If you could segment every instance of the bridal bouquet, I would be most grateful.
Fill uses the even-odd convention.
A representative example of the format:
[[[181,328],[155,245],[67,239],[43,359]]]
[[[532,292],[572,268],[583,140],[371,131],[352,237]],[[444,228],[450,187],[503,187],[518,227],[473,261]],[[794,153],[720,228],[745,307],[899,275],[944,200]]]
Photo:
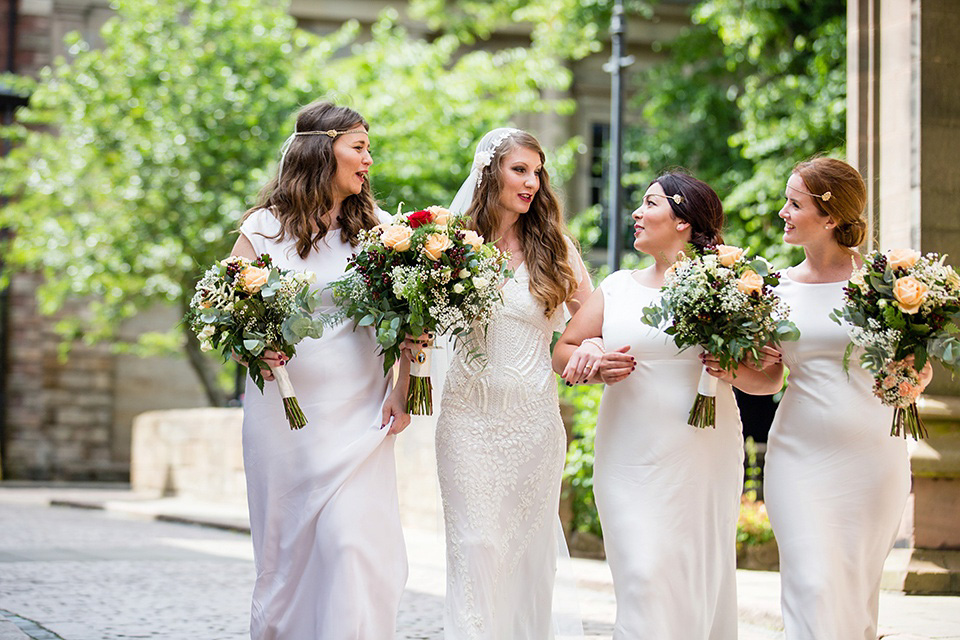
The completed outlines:
[[[692,257],[681,253],[677,262],[668,269],[659,303],[643,310],[643,323],[656,327],[670,323],[664,332],[671,336],[681,350],[697,345],[719,359],[721,368],[732,369],[750,356],[756,361],[760,360],[759,349],[768,344],[777,345],[786,340],[797,340],[800,331],[788,318],[790,308],[772,291],[780,277],[763,258],[747,259],[743,249],[725,244],[700,250],[691,250]],[[687,422],[694,427],[715,427],[715,401],[717,380],[704,370],[701,375],[697,394]]]
[[[330,284],[341,317],[352,319],[357,326],[373,326],[384,358],[385,375],[401,355],[401,346],[407,334],[417,336],[430,332],[458,337],[474,327],[485,328],[497,303],[502,301],[498,285],[504,276],[508,256],[469,228],[467,218],[454,216],[446,209],[434,206],[407,214],[398,212],[391,222],[361,233],[357,252],[348,265],[348,274]],[[411,414],[429,415],[433,412],[428,351],[420,350],[414,357],[406,408]]]
[[[919,372],[930,358],[935,359],[955,374],[960,368],[960,274],[944,263],[946,256],[930,253],[923,255],[911,249],[895,249],[884,253],[875,250],[864,256],[864,266],[854,270],[846,288],[844,306],[830,314],[833,320],[852,324],[851,340],[844,355],[844,366],[847,367],[854,347],[861,347],[860,365],[874,374],[874,393],[885,405],[894,407],[891,436],[909,433],[917,440],[927,436],[915,402],[920,395]],[[915,358],[912,366],[903,360],[911,355]]]
[[[311,273],[289,271],[273,266],[269,254],[264,254],[254,261],[235,255],[211,266],[198,282],[185,319],[196,334],[202,351],[220,350],[226,360],[233,354],[246,363],[252,378],[262,393],[265,380],[260,370],[268,366],[261,358],[264,351],[269,349],[292,357],[295,353],[295,346],[305,337],[319,338],[323,329],[322,320],[313,316],[320,302],[320,293],[309,289],[316,276]],[[270,368],[279,387],[286,416],[291,429],[301,429],[307,421],[300,407],[285,367]]]

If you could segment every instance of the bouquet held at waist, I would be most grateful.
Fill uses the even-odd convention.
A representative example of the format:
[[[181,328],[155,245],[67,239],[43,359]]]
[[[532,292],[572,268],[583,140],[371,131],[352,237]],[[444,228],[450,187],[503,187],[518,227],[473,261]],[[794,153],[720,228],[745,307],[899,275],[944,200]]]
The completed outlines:
[[[265,381],[260,370],[270,368],[279,387],[285,413],[291,429],[301,429],[307,422],[298,402],[288,374],[283,366],[269,367],[262,357],[267,349],[293,357],[297,344],[306,337],[319,338],[323,330],[323,320],[314,314],[320,303],[320,293],[309,286],[316,279],[313,274],[282,269],[275,266],[267,253],[252,261],[236,255],[210,266],[198,282],[185,319],[196,334],[202,351],[220,350],[226,360],[234,355],[248,367],[251,377],[262,393]]]
[[[960,371],[960,278],[955,269],[945,264],[945,257],[935,253],[922,254],[912,249],[894,249],[886,252],[872,251],[863,257],[863,267],[855,269],[845,289],[844,305],[831,314],[832,319],[852,325],[849,343],[844,355],[844,367],[847,368],[855,347],[861,348],[860,365],[874,375],[874,393],[885,405],[894,407],[891,436],[905,436],[908,432],[917,440],[927,436],[915,402],[922,392],[920,374],[928,360],[935,360],[953,373]]]
[[[361,233],[357,251],[348,266],[347,274],[330,284],[340,317],[352,320],[356,327],[373,326],[383,356],[385,375],[401,356],[401,347],[406,335],[420,336],[426,333],[447,334],[458,340],[474,330],[483,331],[494,313],[495,306],[502,301],[499,285],[508,274],[506,267],[508,256],[471,229],[469,218],[453,215],[444,208],[434,206],[407,214],[399,210],[390,222]],[[415,355],[407,398],[407,409],[411,414],[432,414],[432,390],[429,374],[429,350],[421,349]]]
[[[758,363],[761,359],[760,350],[766,345],[778,346],[782,341],[799,339],[799,330],[789,319],[789,308],[772,290],[779,282],[779,275],[763,257],[748,259],[743,249],[726,244],[700,249],[691,248],[679,255],[677,260],[667,271],[659,303],[644,309],[642,322],[654,327],[668,326],[663,331],[672,338],[681,351],[696,345],[719,360],[721,368],[731,371],[749,358]],[[697,395],[687,422],[694,427],[715,427],[717,379],[704,370],[701,374]]]

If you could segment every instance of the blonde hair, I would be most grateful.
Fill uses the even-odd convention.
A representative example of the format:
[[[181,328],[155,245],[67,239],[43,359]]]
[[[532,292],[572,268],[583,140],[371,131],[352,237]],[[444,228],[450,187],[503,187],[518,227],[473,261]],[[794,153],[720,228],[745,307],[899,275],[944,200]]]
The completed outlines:
[[[328,228],[321,215],[332,209],[334,204],[333,183],[338,167],[333,146],[335,139],[324,135],[295,136],[283,161],[282,182],[277,176],[265,185],[258,197],[257,204],[245,213],[241,222],[259,209],[269,208],[281,223],[281,231],[269,239],[281,241],[288,237],[295,238],[297,254],[304,259],[326,235]],[[326,101],[316,101],[300,109],[294,130],[299,132],[355,129],[361,126],[368,131],[369,125],[360,114],[347,107],[338,106]],[[355,247],[360,229],[372,229],[379,221],[375,213],[375,203],[368,180],[364,180],[360,194],[352,194],[343,200],[338,217],[341,238]]]
[[[534,196],[528,211],[519,216],[516,226],[530,280],[529,289],[534,298],[543,304],[545,315],[549,316],[560,306],[571,299],[578,286],[577,278],[570,264],[566,228],[562,208],[550,185],[548,172],[543,168],[540,173],[540,188]],[[517,131],[511,133],[497,148],[490,163],[481,172],[482,182],[475,192],[465,215],[470,218],[476,231],[489,240],[495,240],[500,228],[500,196],[502,189],[502,161],[512,151],[518,148],[526,148],[538,153],[541,164],[545,162],[545,155],[537,139],[527,132]]]
[[[839,245],[850,248],[859,246],[865,240],[867,225],[862,216],[866,203],[866,186],[860,174],[850,165],[840,160],[824,157],[817,157],[796,164],[793,173],[799,176],[810,193],[818,210],[822,215],[830,218],[836,225],[833,236]]]

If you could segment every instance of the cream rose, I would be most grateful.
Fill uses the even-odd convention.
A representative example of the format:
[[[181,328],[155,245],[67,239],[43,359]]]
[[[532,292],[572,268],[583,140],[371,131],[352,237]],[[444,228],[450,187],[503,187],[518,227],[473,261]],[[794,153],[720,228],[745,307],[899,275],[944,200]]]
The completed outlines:
[[[431,206],[426,209],[432,214],[432,223],[445,227],[448,223],[451,214],[447,209],[437,206]]]
[[[437,261],[445,250],[451,246],[451,242],[449,238],[446,234],[441,234],[438,233],[429,235],[423,245],[422,250],[425,256],[430,260]]]
[[[251,266],[246,266],[240,273],[244,285],[244,289],[247,293],[254,294],[258,292],[266,284],[269,273],[269,270]]]
[[[751,270],[746,270],[740,277],[737,282],[737,289],[747,295],[758,294],[762,292],[764,284],[763,278],[755,272]]]
[[[459,278],[464,279],[468,278],[471,274],[469,270],[465,269],[461,269],[457,274]]]
[[[487,287],[490,283],[488,279],[481,277],[477,276],[472,278],[472,283],[476,289],[482,289]]]
[[[720,264],[726,267],[730,267],[743,256],[744,250],[738,247],[720,244],[716,247],[718,252],[717,256]]]
[[[210,338],[215,334],[216,328],[212,325],[209,324],[204,326],[202,330],[198,334],[198,339],[205,340]]]
[[[454,284],[453,289],[455,293],[459,294],[464,292],[465,288],[463,284],[458,282],[459,283]]]
[[[891,249],[887,254],[888,265],[891,269],[902,268],[910,268],[914,266],[921,255],[920,252],[910,249]]]
[[[385,246],[399,252],[409,250],[411,242],[412,230],[404,225],[390,225],[384,229],[381,235],[381,240]]]
[[[484,242],[484,238],[471,229],[461,231],[463,235],[463,242],[471,246],[476,251]]]
[[[929,289],[929,287],[912,276],[906,276],[895,280],[893,288],[893,294],[901,309],[904,313],[911,314],[917,313]]]

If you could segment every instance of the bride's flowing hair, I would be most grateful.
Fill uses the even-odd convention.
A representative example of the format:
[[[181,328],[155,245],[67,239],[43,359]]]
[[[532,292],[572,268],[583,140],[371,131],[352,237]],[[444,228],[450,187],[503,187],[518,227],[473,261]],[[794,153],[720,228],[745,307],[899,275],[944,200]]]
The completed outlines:
[[[516,226],[530,280],[530,293],[544,306],[547,317],[571,298],[578,285],[576,276],[569,262],[566,227],[561,204],[550,186],[549,176],[545,167],[540,171],[540,187],[535,195],[527,212],[519,216]],[[490,162],[481,172],[482,181],[474,193],[466,215],[472,219],[477,232],[489,241],[496,241],[500,226],[500,196],[502,188],[502,161],[516,148],[526,148],[538,153],[542,165],[545,161],[545,155],[537,139],[529,133],[517,130],[512,132],[496,149]],[[570,238],[576,248],[577,243]]]
[[[256,204],[244,214],[243,221],[258,209],[269,208],[281,224],[281,231],[270,239],[280,242],[289,237],[295,238],[297,254],[303,259],[324,237],[329,228],[320,216],[334,206],[333,185],[338,166],[333,147],[336,138],[325,135],[298,135],[293,137],[281,162],[282,172],[268,182],[260,193]],[[297,114],[295,132],[347,131],[362,128],[369,131],[368,122],[355,110],[320,100],[303,107]],[[343,200],[337,220],[342,239],[355,247],[360,230],[373,228],[379,221],[375,213],[375,203],[368,180],[364,180],[360,194],[352,194]]]

